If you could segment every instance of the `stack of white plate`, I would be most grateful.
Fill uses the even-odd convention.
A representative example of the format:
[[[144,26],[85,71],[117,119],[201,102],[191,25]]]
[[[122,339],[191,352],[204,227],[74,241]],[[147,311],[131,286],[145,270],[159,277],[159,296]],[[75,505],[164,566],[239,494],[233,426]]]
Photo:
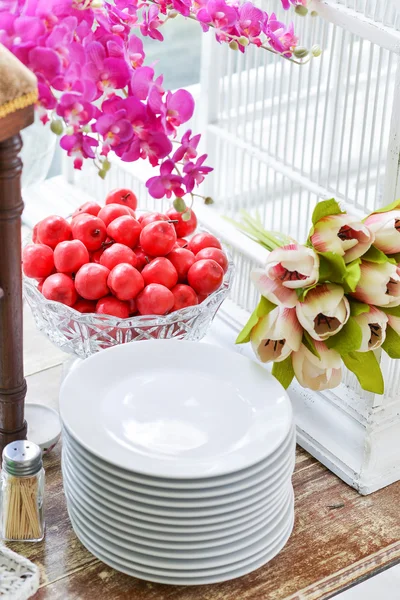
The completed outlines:
[[[119,571],[150,581],[175,584],[204,584],[232,579],[253,571],[271,560],[286,544],[293,528],[294,506],[291,480],[295,459],[295,435],[290,402],[282,387],[265,369],[241,355],[202,343],[167,340],[157,340],[121,345],[99,353],[86,360],[69,373],[61,389],[60,410],[63,427],[63,475],[69,515],[78,538],[98,558]]]

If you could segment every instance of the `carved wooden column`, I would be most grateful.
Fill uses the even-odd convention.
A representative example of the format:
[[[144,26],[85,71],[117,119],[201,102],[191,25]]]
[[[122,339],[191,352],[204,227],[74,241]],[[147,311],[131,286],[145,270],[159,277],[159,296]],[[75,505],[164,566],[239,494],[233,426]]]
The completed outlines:
[[[36,80],[32,74],[4,48],[0,47],[0,452],[8,442],[26,438],[27,425],[24,419],[24,403],[26,392],[26,384],[23,371],[23,324],[21,262],[21,217],[23,206],[21,195],[21,175],[22,165],[19,155],[22,145],[19,132],[33,122],[34,114],[33,104],[36,97]]]

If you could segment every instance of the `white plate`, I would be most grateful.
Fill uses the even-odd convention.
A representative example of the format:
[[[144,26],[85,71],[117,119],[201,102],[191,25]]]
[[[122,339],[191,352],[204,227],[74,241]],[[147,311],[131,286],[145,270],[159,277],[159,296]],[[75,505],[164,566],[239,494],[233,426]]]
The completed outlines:
[[[191,526],[186,526],[181,524],[169,526],[161,523],[148,521],[140,518],[122,515],[110,508],[95,501],[83,491],[69,482],[66,474],[64,472],[65,491],[71,494],[74,499],[79,499],[80,504],[101,520],[105,520],[118,529],[135,532],[138,527],[148,538],[163,539],[170,539],[184,541],[190,535],[193,540],[204,540],[227,535],[231,531],[247,527],[252,523],[275,511],[277,506],[280,507],[283,500],[288,495],[288,490],[284,489],[272,502],[269,498],[250,511],[242,511],[238,517],[232,517],[222,522]]]
[[[100,536],[105,542],[117,545],[121,550],[128,553],[135,552],[154,557],[165,558],[169,561],[173,559],[182,560],[205,560],[243,550],[264,538],[276,528],[276,524],[281,517],[286,514],[293,502],[293,497],[288,497],[278,513],[272,520],[266,519],[248,528],[247,533],[227,541],[218,546],[198,546],[194,543],[192,548],[180,548],[169,547],[165,549],[161,548],[156,540],[146,540],[146,545],[137,536],[129,537],[125,534],[115,531],[108,531],[92,518],[88,512],[82,511],[70,496],[67,503],[71,509],[86,525],[93,533]]]
[[[63,449],[62,458],[62,468],[67,470],[72,477],[79,483],[79,486],[91,491],[94,496],[103,498],[118,510],[121,507],[129,510],[133,509],[138,512],[157,516],[179,518],[178,519],[207,517],[219,515],[225,515],[245,508],[257,502],[272,496],[284,488],[290,480],[294,466],[294,461],[289,462],[281,473],[272,480],[267,482],[266,487],[258,492],[255,492],[252,497],[230,502],[226,504],[216,506],[212,505],[205,508],[187,507],[181,507],[177,508],[151,505],[137,500],[124,498],[116,494],[101,487],[98,480],[89,480],[88,474],[83,472],[76,463],[71,461],[66,454],[66,450]]]
[[[136,476],[109,465],[88,452],[69,434],[65,428],[63,433],[64,441],[71,449],[74,455],[77,455],[85,461],[87,468],[97,473],[101,477],[117,482],[126,489],[166,498],[197,498],[219,496],[245,489],[250,485],[258,483],[265,478],[265,474],[268,470],[272,472],[276,465],[289,454],[295,455],[296,438],[294,425],[292,428],[282,446],[270,457],[252,467],[241,471],[236,475],[192,481],[186,479],[186,483],[192,487],[183,487],[173,480],[166,480],[147,478],[143,476]],[[164,480],[166,484],[166,488],[161,484]],[[204,487],[200,486],[204,482]]]
[[[62,385],[60,395],[60,412],[62,421],[75,438],[93,454],[120,468],[154,477],[193,479],[218,476],[235,472],[255,464],[273,453],[286,439],[292,424],[292,410],[288,396],[277,380],[262,367],[249,359],[216,346],[173,340],[147,341],[113,347],[89,357],[68,374]]]
[[[149,514],[138,512],[133,509],[129,509],[119,506],[114,505],[85,488],[75,476],[72,480],[68,472],[68,468],[64,463],[63,470],[64,490],[79,491],[89,506],[93,507],[111,515],[123,523],[137,523],[144,527],[155,530],[172,532],[179,531],[186,532],[191,529],[195,532],[203,532],[211,530],[226,528],[230,524],[242,522],[248,518],[248,516],[255,515],[261,509],[265,511],[272,510],[284,490],[279,489],[276,493],[266,498],[262,498],[249,506],[240,510],[208,517],[188,518],[183,518],[179,517],[175,518]]]
[[[44,454],[50,452],[56,445],[61,435],[61,430],[60,419],[58,413],[49,407],[35,403],[26,403],[24,410],[25,418],[28,424],[28,439],[38,445],[42,450]]]
[[[213,529],[202,533],[194,532],[192,527],[187,530],[180,528],[178,532],[176,527],[173,532],[156,531],[146,528],[134,520],[129,523],[122,523],[114,518],[106,511],[98,510],[88,503],[78,490],[67,488],[66,493],[70,501],[86,514],[88,519],[100,524],[102,528],[110,533],[136,539],[140,543],[147,545],[156,545],[160,548],[185,549],[193,549],[217,546],[234,541],[247,534],[250,527],[257,525],[264,521],[270,521],[276,517],[289,497],[293,494],[292,486],[288,486],[277,500],[275,505],[270,510],[263,508],[248,516],[245,521],[229,523],[224,529]]]
[[[88,482],[107,493],[111,494],[113,498],[127,499],[131,505],[139,502],[147,505],[165,508],[206,508],[224,505],[229,510],[230,503],[249,498],[264,491],[268,492],[268,488],[274,489],[274,484],[280,480],[286,480],[288,469],[293,471],[295,463],[295,456],[293,447],[293,455],[288,455],[285,460],[275,466],[271,474],[265,475],[263,480],[240,491],[226,494],[216,497],[202,499],[190,498],[184,498],[180,500],[153,496],[136,491],[129,490],[119,484],[116,479],[110,476],[106,480],[95,471],[71,449],[64,443],[62,455],[66,457],[74,472],[77,470],[81,476]]]
[[[97,531],[92,529],[78,517],[72,506],[68,504],[68,512],[73,526],[77,522],[84,535],[95,543],[100,544],[104,551],[113,555],[122,563],[133,568],[138,568],[145,573],[173,577],[194,577],[215,575],[226,571],[231,568],[239,568],[257,559],[257,555],[263,554],[280,539],[292,522],[294,505],[293,500],[287,511],[276,524],[274,529],[253,544],[239,551],[227,553],[223,556],[206,559],[164,559],[152,557],[132,551],[124,551],[119,545],[106,541]]]
[[[77,521],[71,519],[72,526],[77,536],[85,547],[94,555],[106,564],[111,567],[130,576],[144,580],[159,583],[173,585],[205,585],[232,580],[252,572],[265,565],[275,557],[284,547],[290,537],[293,528],[294,517],[291,522],[280,538],[263,553],[258,553],[253,560],[240,567],[231,568],[213,575],[204,575],[192,578],[168,576],[156,574],[151,574],[143,572],[140,567],[134,567],[104,549],[101,544],[94,542],[84,534]]]

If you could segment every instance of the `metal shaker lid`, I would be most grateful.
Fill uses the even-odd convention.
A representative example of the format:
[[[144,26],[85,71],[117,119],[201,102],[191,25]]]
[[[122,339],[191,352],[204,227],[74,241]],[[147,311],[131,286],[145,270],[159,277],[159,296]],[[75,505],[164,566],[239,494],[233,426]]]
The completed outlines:
[[[32,442],[24,440],[20,440],[8,444],[3,451],[3,469],[8,473],[15,476],[28,476],[33,475],[42,469],[42,451],[39,446]]]

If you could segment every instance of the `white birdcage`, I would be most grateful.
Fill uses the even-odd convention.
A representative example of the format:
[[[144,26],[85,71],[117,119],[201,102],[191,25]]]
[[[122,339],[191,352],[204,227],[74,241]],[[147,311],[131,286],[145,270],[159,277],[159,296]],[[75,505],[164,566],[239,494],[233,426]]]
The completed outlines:
[[[238,218],[241,208],[260,217],[266,228],[288,233],[300,242],[305,240],[314,206],[318,200],[334,197],[345,204],[351,213],[362,215],[400,196],[399,168],[400,152],[400,0],[312,0],[308,8],[319,16],[295,17],[295,29],[303,46],[321,45],[323,54],[302,67],[262,49],[248,47],[244,55],[216,43],[212,33],[203,36],[201,83],[192,90],[198,104],[194,129],[203,133],[208,162],[215,168],[202,191],[216,200],[213,206],[196,206],[197,213],[208,228],[217,232],[232,249],[237,271],[232,293],[223,310],[224,320],[236,334],[259,299],[249,277],[252,266],[264,263],[266,251],[236,230],[223,217]],[[328,392],[313,393],[293,383],[290,390],[296,413],[300,443],[346,481],[364,493],[369,493],[400,478],[400,362],[389,360],[385,354],[381,359],[386,389],[384,397],[363,392],[352,374],[347,372],[340,387]],[[159,209],[160,201],[149,198],[144,183],[150,172],[141,164],[129,165],[113,158],[113,167],[105,182],[99,179],[92,166],[87,165],[80,174],[67,169],[68,181],[102,200],[107,189],[122,185],[134,188],[144,206]],[[293,19],[293,11],[283,12],[280,0],[262,0],[261,5],[268,13],[275,12],[281,20]]]

